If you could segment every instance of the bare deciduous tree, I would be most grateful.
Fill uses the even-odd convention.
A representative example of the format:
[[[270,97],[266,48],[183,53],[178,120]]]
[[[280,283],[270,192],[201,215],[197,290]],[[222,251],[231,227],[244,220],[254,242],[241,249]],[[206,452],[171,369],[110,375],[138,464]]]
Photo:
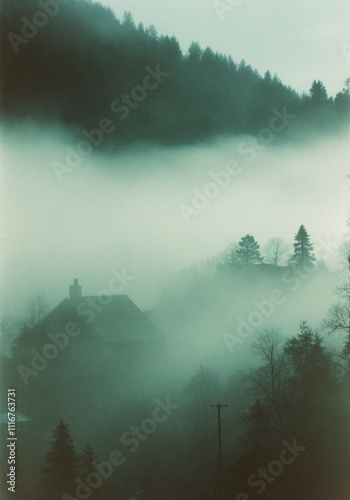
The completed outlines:
[[[341,262],[341,271],[347,273],[347,281],[339,285],[335,289],[335,294],[339,296],[339,302],[335,303],[328,311],[323,321],[323,327],[329,334],[336,333],[346,333],[346,339],[344,347],[343,354],[350,361],[350,241],[348,240],[341,246],[339,254]],[[349,230],[347,236],[350,237],[350,217],[349,215],[347,223]]]
[[[333,305],[328,311],[326,316],[323,321],[323,326],[329,333],[344,332],[349,332],[349,313],[348,308],[346,303],[339,302]]]
[[[186,395],[187,395],[191,398],[193,402],[198,403],[203,403],[207,404],[207,400],[211,398],[217,391],[219,386],[219,381],[218,377],[214,371],[207,367],[200,365],[200,367],[196,373],[192,376],[190,380],[187,384],[184,391]]]
[[[257,339],[252,345],[253,352],[262,362],[262,366],[250,372],[249,380],[259,395],[261,400],[269,405],[275,414],[280,425],[284,425],[283,409],[286,401],[286,391],[289,379],[287,366],[283,355],[282,348],[284,339],[277,330],[272,328],[263,330],[259,335]]]
[[[348,240],[342,243],[339,248],[339,269],[341,273],[347,273],[349,269],[350,249],[350,241]]]
[[[38,323],[46,316],[49,311],[49,307],[45,297],[43,294],[36,294],[29,302],[28,307],[27,305],[25,324],[27,327],[32,328]]]
[[[289,249],[288,244],[280,238],[274,238],[269,240],[263,249],[263,254],[265,263],[277,266],[285,264],[287,262]]]

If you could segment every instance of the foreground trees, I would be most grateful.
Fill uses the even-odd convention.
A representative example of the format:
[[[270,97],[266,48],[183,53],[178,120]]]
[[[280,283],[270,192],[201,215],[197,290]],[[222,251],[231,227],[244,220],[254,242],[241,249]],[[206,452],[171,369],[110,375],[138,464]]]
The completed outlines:
[[[253,344],[253,351],[260,362],[259,367],[252,370],[249,377],[249,383],[255,395],[269,410],[271,417],[271,423],[282,431],[289,429],[300,433],[304,430],[309,430],[311,424],[315,426],[316,421],[321,422],[337,389],[337,379],[339,371],[331,353],[324,347],[322,337],[303,320],[300,325],[298,334],[286,341],[276,329],[269,329],[260,333],[257,340]]]
[[[253,369],[248,378],[251,397],[255,399],[244,419],[246,429],[242,439],[242,454],[234,469],[242,480],[239,486],[247,491],[247,480],[255,470],[255,479],[261,478],[260,483],[261,489],[268,490],[268,498],[301,499],[311,499],[325,500],[331,497],[346,500],[347,479],[346,464],[349,458],[348,409],[346,392],[347,388],[343,381],[345,367],[336,362],[332,353],[325,348],[322,337],[305,322],[301,322],[299,332],[293,337],[286,340],[275,330],[265,330],[254,344],[255,357],[260,363],[258,367]],[[287,467],[285,462],[279,463],[282,448],[286,442],[298,446],[299,453],[294,456],[293,467]],[[257,490],[248,494],[251,499],[259,498]],[[274,474],[278,466],[283,473]],[[250,486],[259,485],[251,481]]]
[[[169,387],[171,401],[176,402],[181,410],[163,423],[145,440],[139,440],[139,449],[130,455],[124,447],[126,461],[125,466],[93,492],[93,498],[112,500],[116,498],[130,498],[132,491],[143,491],[141,498],[147,500],[162,499],[167,500],[184,499],[213,500],[218,498],[217,489],[218,424],[217,411],[209,406],[218,402],[230,405],[221,413],[223,456],[223,498],[239,498],[240,492],[245,492],[251,500],[262,497],[250,484],[264,481],[265,496],[271,500],[291,500],[328,499],[347,500],[345,489],[349,454],[347,388],[343,381],[345,371],[331,351],[326,348],[320,335],[303,321],[294,336],[287,338],[278,331],[270,328],[257,334],[253,347],[252,368],[248,376],[240,377],[234,370],[232,379],[221,382],[213,369],[202,365],[178,388]],[[44,469],[45,491],[44,499],[58,499],[63,491],[77,499],[76,493],[71,494],[69,488],[78,476],[85,483],[87,475],[94,472],[95,453],[87,444],[79,461],[67,426],[61,421],[56,428]],[[131,413],[117,432],[115,414],[110,428],[115,443],[107,442],[105,456],[113,449],[121,445],[120,437],[127,427],[131,426],[139,433],[141,424],[152,409],[153,402],[146,401],[146,406],[138,417]],[[280,455],[287,460],[280,465]],[[261,479],[261,473],[270,480]],[[254,481],[247,482],[254,475]],[[234,364],[238,358],[232,358]]]
[[[251,384],[257,397],[271,408],[271,415],[274,415],[274,425],[284,426],[285,418],[283,414],[286,400],[286,391],[288,384],[288,372],[285,359],[282,354],[282,347],[283,339],[275,328],[262,332],[252,346],[255,355],[262,365],[256,369],[251,371],[249,378]]]
[[[84,478],[85,478],[93,472],[95,472],[95,467],[94,469],[93,464],[96,460],[96,456],[95,453],[93,449],[89,443],[86,443],[86,444],[81,456],[79,458],[79,464],[80,476]]]
[[[42,468],[43,479],[42,480],[42,485],[44,493],[43,498],[49,497],[52,500],[60,499],[62,494],[66,493],[68,494],[72,492],[74,488],[76,478],[78,474],[78,458],[75,451],[73,441],[69,432],[68,425],[61,420],[54,431],[50,449],[46,457],[45,465]]]
[[[199,369],[195,372],[186,385],[184,389],[184,393],[186,398],[186,410],[188,417],[188,421],[191,422],[191,429],[189,433],[188,454],[190,464],[197,464],[198,469],[209,468],[212,462],[212,457],[216,452],[215,429],[213,433],[212,423],[213,423],[210,405],[217,399],[220,392],[220,383],[218,377],[214,371],[205,366],[201,365]]]
[[[343,245],[340,250],[340,271],[345,275],[345,279],[342,284],[336,287],[335,294],[338,298],[337,302],[333,304],[327,313],[323,321],[323,328],[330,334],[336,333],[345,336],[343,352],[342,355],[347,361],[349,367],[350,369],[350,240],[350,216],[347,223],[349,231],[348,232],[348,240]]]

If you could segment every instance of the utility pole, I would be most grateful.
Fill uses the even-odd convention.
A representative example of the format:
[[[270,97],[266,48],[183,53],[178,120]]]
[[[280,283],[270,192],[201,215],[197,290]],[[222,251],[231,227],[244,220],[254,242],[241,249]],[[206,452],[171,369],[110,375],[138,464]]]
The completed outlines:
[[[218,411],[218,462],[219,470],[218,468],[219,476],[218,474],[219,482],[219,486],[220,498],[221,496],[222,474],[222,453],[221,432],[221,408],[226,407],[230,405],[217,403],[217,404],[210,405],[210,407],[217,407]]]

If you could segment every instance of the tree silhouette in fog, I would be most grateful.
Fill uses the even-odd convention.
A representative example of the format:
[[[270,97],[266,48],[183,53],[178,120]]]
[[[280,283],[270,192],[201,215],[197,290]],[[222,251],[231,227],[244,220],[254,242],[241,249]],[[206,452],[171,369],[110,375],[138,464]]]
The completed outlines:
[[[298,398],[303,391],[307,392],[308,399],[315,397],[317,391],[317,387],[324,390],[324,385],[330,386],[330,380],[326,381],[327,378],[331,376],[332,363],[330,355],[326,353],[326,351],[323,345],[323,341],[319,334],[314,330],[303,320],[299,326],[300,331],[297,335],[286,341],[283,352],[287,355],[292,367],[294,374],[299,381],[301,385],[298,391]]]
[[[95,472],[95,467],[94,469],[93,464],[96,460],[96,455],[93,449],[89,443],[86,443],[86,444],[80,457],[79,458],[79,465],[80,475],[83,479],[85,478],[93,472]]]
[[[312,84],[310,91],[311,103],[315,105],[325,104],[327,102],[328,98],[327,91],[325,86],[321,81],[317,81],[315,80]]]
[[[340,270],[346,277],[345,281],[336,287],[334,294],[338,297],[338,301],[331,306],[326,315],[323,321],[323,328],[330,334],[336,333],[345,336],[342,355],[345,359],[350,370],[350,214],[347,221],[348,230],[347,239],[340,248]]]
[[[304,226],[305,225],[301,225],[295,237],[293,246],[294,252],[290,259],[290,265],[298,267],[313,266],[316,260],[313,251],[313,246],[311,242],[310,243],[310,238]]]
[[[297,498],[305,498],[325,500],[331,497],[346,499],[347,472],[346,465],[349,457],[348,412],[348,402],[345,396],[349,388],[343,384],[341,366],[335,362],[333,352],[326,349],[322,337],[303,320],[297,334],[287,340],[275,330],[266,330],[259,333],[259,337],[253,344],[253,351],[256,356],[252,370],[247,379],[250,394],[257,399],[243,419],[246,428],[242,438],[242,447],[241,456],[236,464],[235,471],[242,480],[242,488],[246,487],[246,481],[252,472],[272,460],[276,460],[280,454],[282,442],[296,443],[304,448],[304,455],[299,456],[294,466],[278,478],[278,482],[269,488],[269,499],[282,498],[290,500]],[[259,498],[255,493],[250,498]]]
[[[249,408],[246,416],[244,416],[243,421],[246,427],[246,431],[243,440],[243,449],[247,452],[262,458],[271,444],[271,437],[274,432],[274,427],[271,409],[265,404],[258,399],[257,399],[255,403]]]
[[[237,263],[243,265],[247,266],[262,263],[263,259],[260,254],[260,246],[252,235],[247,234],[246,236],[242,237],[238,244],[238,246],[235,250],[235,254],[232,260]]]
[[[335,98],[334,103],[338,113],[340,113],[346,116],[349,116],[350,110],[350,77],[345,80],[344,85],[344,86],[341,92],[338,92]]]
[[[220,393],[220,385],[218,376],[212,369],[202,366],[195,372],[188,382],[185,387],[184,392],[188,399],[187,406],[187,414],[192,427],[189,441],[188,452],[189,462],[196,465],[198,469],[211,467],[213,460],[213,455],[215,458],[216,436],[212,424],[212,414],[210,404],[216,401]]]
[[[252,347],[253,352],[262,364],[250,373],[249,378],[251,384],[259,400],[269,406],[271,413],[271,420],[275,427],[283,427],[285,422],[286,382],[288,377],[284,360],[282,354],[282,347],[283,339],[278,330],[271,328],[259,332],[258,338],[253,342]]]
[[[50,308],[45,296],[42,294],[37,294],[33,296],[28,304],[26,312],[25,325],[30,328],[32,328],[42,320],[47,315],[50,310]]]
[[[280,238],[271,238],[267,243],[263,249],[264,261],[265,263],[270,264],[276,266],[281,265],[285,263],[288,251],[288,245]]]
[[[73,441],[69,432],[68,425],[61,420],[53,432],[53,439],[51,443],[50,449],[46,456],[45,464],[42,468],[42,484],[44,492],[43,499],[48,497],[52,500],[60,499],[63,493],[71,493],[73,489],[76,478],[78,474],[78,459],[74,447]]]

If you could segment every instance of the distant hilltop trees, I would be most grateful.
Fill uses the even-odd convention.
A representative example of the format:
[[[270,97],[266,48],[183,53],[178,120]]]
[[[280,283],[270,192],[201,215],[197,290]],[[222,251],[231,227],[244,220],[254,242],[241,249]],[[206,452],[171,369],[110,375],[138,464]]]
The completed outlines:
[[[316,260],[313,253],[313,246],[310,242],[310,238],[304,226],[305,225],[301,225],[295,237],[293,246],[294,252],[290,259],[289,263],[295,266],[302,267],[307,265],[312,266]]]
[[[299,268],[309,268],[314,266],[316,262],[310,237],[306,230],[304,225],[301,225],[294,239],[293,250],[290,255],[288,244],[280,238],[271,238],[261,251],[259,244],[253,236],[248,234],[240,239],[239,243],[232,245],[218,257],[219,264],[228,265],[235,265],[245,267],[264,263],[276,266],[286,265]]]
[[[323,83],[315,80],[306,95],[300,95],[268,71],[262,76],[243,60],[238,63],[208,47],[204,49],[193,41],[186,54],[182,52],[176,37],[159,36],[155,28],[136,25],[130,13],[125,14],[123,20],[117,19],[111,9],[86,0],[57,1],[54,11],[51,2],[32,0],[3,0],[1,10],[2,82],[2,108],[5,118],[31,118],[41,122],[56,121],[75,130],[80,135],[98,129],[101,120],[111,120],[110,131],[104,138],[102,146],[112,146],[129,141],[141,140],[166,144],[179,144],[202,140],[215,135],[248,133],[255,134],[269,126],[274,111],[295,115],[298,125],[290,124],[294,131],[326,130],[335,132],[348,121],[350,114],[350,78],[334,99],[329,97]],[[154,75],[167,74],[166,78],[151,79],[148,74],[153,71]]]

